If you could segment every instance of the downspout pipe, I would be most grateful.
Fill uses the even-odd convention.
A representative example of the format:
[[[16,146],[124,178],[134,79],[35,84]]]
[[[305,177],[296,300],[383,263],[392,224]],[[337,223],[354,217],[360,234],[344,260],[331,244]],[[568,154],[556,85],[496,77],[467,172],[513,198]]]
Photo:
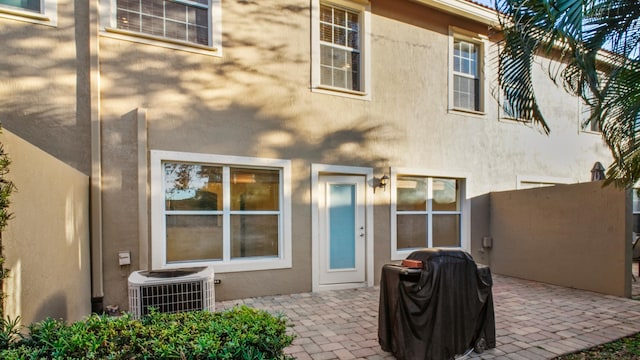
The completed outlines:
[[[99,48],[99,13],[97,1],[75,0],[74,2],[76,49],[78,60],[78,74],[77,113],[78,119],[89,119],[90,123],[90,188],[89,192],[90,202],[89,208],[90,224],[91,278],[91,310],[95,313],[103,313],[102,300],[104,296],[103,280],[102,211],[102,180],[101,157],[100,87]]]

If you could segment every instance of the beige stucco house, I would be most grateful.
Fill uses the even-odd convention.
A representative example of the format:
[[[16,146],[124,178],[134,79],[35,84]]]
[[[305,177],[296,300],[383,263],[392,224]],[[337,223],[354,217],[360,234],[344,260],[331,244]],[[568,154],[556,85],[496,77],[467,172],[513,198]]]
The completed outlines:
[[[35,193],[17,180],[16,209],[9,236],[30,245],[5,245],[9,267],[23,261],[9,285],[9,309],[31,321],[49,315],[77,318],[109,304],[127,310],[127,277],[135,270],[213,265],[219,283],[215,290],[217,300],[377,285],[382,264],[402,259],[415,248],[441,246],[466,248],[478,262],[488,261],[485,196],[492,192],[563,183],[588,182],[594,162],[609,163],[612,159],[598,132],[581,127],[584,109],[578,100],[550,83],[542,66],[536,79],[552,132],[548,136],[526,124],[506,118],[496,102],[496,14],[488,8],[467,0],[307,0],[278,1],[224,0],[0,0],[0,117],[9,154],[16,154],[15,171],[37,189],[47,188],[62,196],[35,207],[28,197]],[[17,155],[21,145],[60,171],[59,185],[50,183],[50,171]],[[122,255],[130,255],[130,264],[120,264]],[[57,296],[59,307],[48,307]],[[24,230],[37,232],[25,239]]]

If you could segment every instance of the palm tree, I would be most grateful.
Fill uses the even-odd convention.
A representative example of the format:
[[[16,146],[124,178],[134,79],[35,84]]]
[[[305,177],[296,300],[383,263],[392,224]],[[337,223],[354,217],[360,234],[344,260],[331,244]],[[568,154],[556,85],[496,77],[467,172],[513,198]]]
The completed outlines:
[[[591,116],[586,122],[597,124],[615,160],[608,168],[606,184],[614,183],[620,186],[630,186],[640,179],[640,9],[637,0],[495,0],[504,37],[499,55],[499,76],[500,86],[505,98],[505,109],[511,117],[535,122],[546,134],[550,131],[536,98],[532,85],[532,68],[538,55],[545,55],[566,65],[561,67],[548,66],[549,76],[571,93],[581,97],[592,109]]]

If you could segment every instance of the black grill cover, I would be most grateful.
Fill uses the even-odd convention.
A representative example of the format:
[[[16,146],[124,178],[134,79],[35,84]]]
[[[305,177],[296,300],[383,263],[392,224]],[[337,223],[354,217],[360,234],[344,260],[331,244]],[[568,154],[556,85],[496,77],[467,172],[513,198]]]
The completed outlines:
[[[478,266],[469,254],[461,250],[447,249],[426,249],[411,253],[407,258],[423,261],[423,269],[410,269],[400,266],[388,264],[383,266],[380,288],[379,325],[378,332],[379,342],[383,350],[392,352],[399,359],[415,360],[422,359],[445,360],[452,359],[474,347],[495,348],[495,323],[492,293],[492,282],[490,269],[485,266]]]

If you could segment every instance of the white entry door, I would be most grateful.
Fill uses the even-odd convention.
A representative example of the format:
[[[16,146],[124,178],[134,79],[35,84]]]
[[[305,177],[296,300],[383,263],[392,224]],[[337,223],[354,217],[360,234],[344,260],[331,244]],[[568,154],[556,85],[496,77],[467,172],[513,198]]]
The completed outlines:
[[[365,282],[365,253],[366,249],[365,202],[365,176],[320,176],[318,193],[319,257],[319,285],[333,285]]]

